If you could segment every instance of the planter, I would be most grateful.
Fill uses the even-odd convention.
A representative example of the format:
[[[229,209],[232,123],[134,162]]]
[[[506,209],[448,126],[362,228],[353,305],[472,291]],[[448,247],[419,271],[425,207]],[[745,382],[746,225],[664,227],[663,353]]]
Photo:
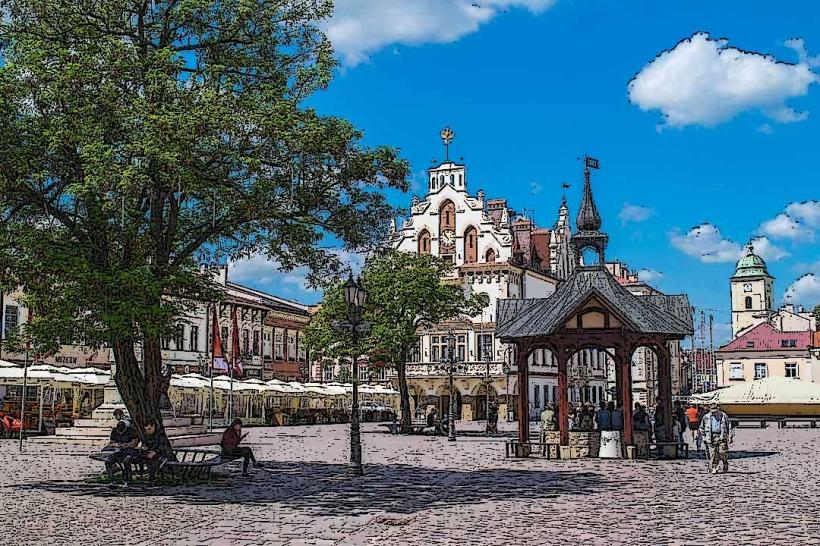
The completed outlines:
[[[596,431],[570,431],[569,436],[570,458],[582,458],[597,457],[599,452],[600,444],[600,432]]]

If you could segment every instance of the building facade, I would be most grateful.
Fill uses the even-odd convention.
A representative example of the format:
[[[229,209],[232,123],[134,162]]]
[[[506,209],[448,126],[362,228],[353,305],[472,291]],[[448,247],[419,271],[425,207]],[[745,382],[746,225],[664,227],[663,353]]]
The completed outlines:
[[[554,226],[548,228],[540,227],[528,216],[516,213],[504,199],[488,199],[482,190],[469,194],[467,168],[450,160],[428,170],[428,188],[424,198],[413,197],[409,215],[398,228],[393,221],[390,242],[399,251],[438,255],[454,266],[450,282],[460,283],[467,292],[488,294],[489,302],[481,314],[466,322],[453,322],[419,327],[417,345],[410,351],[407,374],[413,406],[437,407],[440,414],[447,411],[450,396],[446,372],[440,362],[445,356],[448,333],[456,337],[456,357],[459,361],[454,382],[458,417],[464,419],[485,419],[487,398],[497,400],[502,416],[516,395],[518,387],[510,368],[512,361],[511,349],[497,341],[494,334],[496,301],[501,298],[524,298],[545,297],[553,292],[561,279],[566,278],[576,265],[569,247],[570,230],[568,209],[565,202],[560,203]],[[529,386],[534,403],[531,411],[536,414],[544,402],[554,400],[555,375],[549,355],[532,356],[540,361],[534,365]],[[387,370],[387,378],[395,382],[395,371]],[[602,380],[595,390],[595,398],[606,382]]]
[[[307,380],[309,356],[304,341],[304,331],[310,319],[310,307],[230,282],[226,267],[214,271],[216,281],[223,291],[223,299],[218,305],[218,317],[223,347],[230,362],[233,357],[232,328],[232,309],[236,308],[240,355],[245,376],[258,379]],[[198,373],[208,376],[212,344],[211,326],[213,303],[199,303],[178,326],[175,334],[162,340],[162,359],[176,373]],[[109,369],[113,363],[113,352],[105,347],[94,349],[75,344],[61,346],[58,352],[52,355],[31,355],[28,361],[77,368],[90,366]],[[19,302],[20,292],[2,294],[2,321],[0,325],[1,341],[5,341],[16,328],[28,321],[30,311]],[[4,342],[0,347],[0,359],[21,363],[25,360],[25,355],[9,351]],[[138,347],[137,358],[142,358]]]
[[[765,261],[754,253],[750,245],[746,254],[738,261],[735,272],[730,279],[733,339],[715,352],[717,387],[727,387],[742,381],[750,381],[767,377],[785,377],[820,382],[820,352],[812,349],[817,330],[816,318],[812,314],[795,305],[785,305],[776,311],[773,306],[774,278],[768,273]]]

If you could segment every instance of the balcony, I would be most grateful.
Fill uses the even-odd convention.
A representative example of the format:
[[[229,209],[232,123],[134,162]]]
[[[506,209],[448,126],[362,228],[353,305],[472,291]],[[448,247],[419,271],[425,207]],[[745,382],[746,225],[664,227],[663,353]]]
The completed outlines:
[[[438,363],[429,362],[431,363],[410,363],[406,364],[406,373],[407,377],[447,377],[447,367]],[[455,364],[454,373],[454,377],[484,377],[487,372],[487,362],[463,362]],[[490,362],[490,376],[504,377],[503,362]],[[398,375],[394,369],[390,368],[386,372],[388,378],[393,378]]]

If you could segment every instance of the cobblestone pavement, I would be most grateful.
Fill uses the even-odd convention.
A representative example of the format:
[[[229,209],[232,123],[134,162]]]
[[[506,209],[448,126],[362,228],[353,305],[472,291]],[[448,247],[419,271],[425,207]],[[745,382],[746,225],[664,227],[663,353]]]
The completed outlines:
[[[500,544],[704,544],[820,544],[820,429],[738,429],[728,475],[707,475],[702,457],[676,461],[504,460],[503,439],[469,436],[451,444],[444,438],[390,436],[367,424],[364,430],[365,477],[354,478],[346,472],[347,427],[334,425],[251,429],[247,441],[259,458],[272,464],[244,479],[235,463],[223,468],[224,475],[209,485],[151,488],[139,485],[128,491],[110,490],[95,481],[101,465],[88,459],[89,448],[28,445],[24,454],[18,454],[16,441],[0,441],[0,543],[8,545],[47,544],[119,545],[246,544]]]

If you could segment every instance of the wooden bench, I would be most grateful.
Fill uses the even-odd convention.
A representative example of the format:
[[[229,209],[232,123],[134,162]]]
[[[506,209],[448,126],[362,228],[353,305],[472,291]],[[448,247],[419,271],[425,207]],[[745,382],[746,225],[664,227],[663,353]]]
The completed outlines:
[[[387,428],[391,434],[399,434],[401,427],[401,423],[395,422],[397,423],[383,423],[378,426],[382,427]],[[422,434],[423,429],[427,428],[425,424],[412,423],[410,426],[410,434]]]
[[[542,448],[540,451],[543,456],[548,459],[560,459],[560,443],[554,442],[527,442],[522,444],[517,440],[509,440],[505,442],[505,458],[510,458],[511,456],[520,457],[521,446],[527,446],[528,455],[539,452],[533,450],[533,445]],[[556,457],[552,457],[552,449],[554,446]]]
[[[174,449],[174,456],[176,460],[168,460],[159,471],[160,477],[168,475],[175,481],[183,481],[187,479],[205,477],[210,481],[212,471],[214,467],[242,458],[238,456],[226,456],[219,452],[210,450],[183,448]],[[104,451],[92,454],[88,457],[94,460],[107,463],[115,451]],[[145,462],[137,463],[141,468]]]
[[[788,423],[809,423],[811,428],[817,428],[817,422],[820,418],[816,417],[784,417],[777,419],[777,424],[778,428],[787,428]]]
[[[682,452],[685,458],[689,459],[689,447],[688,443],[684,442],[670,441],[665,441],[657,442],[658,441],[650,443],[649,448],[651,453],[653,446],[656,452],[660,451],[660,448],[667,447],[671,446],[676,448],[676,458]]]

